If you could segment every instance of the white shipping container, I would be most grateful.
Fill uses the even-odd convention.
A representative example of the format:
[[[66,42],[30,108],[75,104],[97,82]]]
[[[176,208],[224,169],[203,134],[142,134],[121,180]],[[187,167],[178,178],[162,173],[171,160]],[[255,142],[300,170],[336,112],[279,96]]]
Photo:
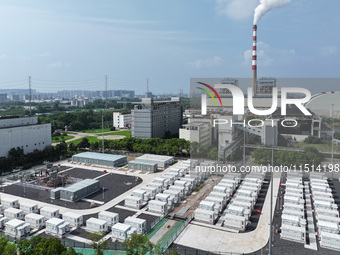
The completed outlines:
[[[247,218],[243,216],[235,215],[227,213],[224,218],[224,227],[233,228],[238,230],[245,231],[246,229],[247,222]]]
[[[159,213],[164,214],[167,212],[167,203],[165,202],[155,200],[151,200],[148,204],[148,209],[151,211]]]
[[[107,232],[108,230],[108,222],[104,220],[99,219],[91,217],[90,219],[86,220],[86,230],[90,232]]]
[[[339,217],[339,212],[336,210],[331,209],[317,208],[315,206],[315,214],[317,218],[320,215],[328,216],[333,217]]]
[[[138,197],[142,199],[143,201],[147,201],[150,200],[150,194],[147,193],[147,191],[140,189],[136,189],[134,190],[133,191],[133,195],[134,197]]]
[[[30,232],[30,225],[21,220],[15,219],[13,219],[5,223],[5,234],[16,238],[21,238],[27,236]]]
[[[1,205],[2,205],[4,209],[9,208],[14,208],[19,209],[19,204],[18,199],[7,197],[1,197]]]
[[[288,239],[300,242],[305,242],[306,232],[305,228],[301,227],[294,226],[283,224],[282,223],[281,230],[281,238],[286,239]]]
[[[112,226],[119,222],[119,214],[117,213],[107,211],[103,211],[99,213],[98,216],[99,219],[107,221],[109,226],[111,227]]]
[[[335,249],[340,251],[340,236],[339,234],[335,234],[326,232],[321,231],[323,232],[319,232],[320,240],[320,246],[324,248],[330,248]]]
[[[63,220],[71,224],[69,225],[77,228],[83,225],[83,215],[78,214],[69,212],[65,212],[62,216]]]
[[[35,213],[35,214],[39,213],[38,204],[36,204],[29,202],[21,202],[20,205],[20,209],[25,213],[23,214]]]
[[[303,212],[304,210],[304,205],[302,204],[294,204],[289,202],[285,202],[287,203],[283,204],[284,209],[295,210]]]
[[[129,196],[125,198],[125,206],[133,208],[140,209],[142,206],[143,205],[142,200],[141,198],[132,196]]]
[[[134,233],[137,233],[137,230],[129,225],[128,225],[121,223],[116,223],[116,224],[112,226],[112,238],[122,241],[124,241]]]
[[[59,209],[57,209],[50,207],[44,207],[40,209],[40,214],[44,216],[46,219],[59,218]]]
[[[320,220],[318,220],[317,225],[319,231],[332,233],[335,234],[339,234],[340,230],[340,227],[338,221],[337,223],[331,222]]]
[[[169,196],[173,199],[174,203],[178,203],[180,201],[181,197],[181,193],[178,189],[177,191],[173,190],[166,190],[162,193],[165,194],[171,195]]]
[[[9,221],[10,220],[6,217],[2,215],[0,215],[0,229],[4,229],[5,227],[5,223]]]
[[[175,186],[171,186],[170,185],[169,190],[179,191],[180,193],[181,200],[183,197],[184,199],[185,193],[185,187]]]
[[[157,193],[161,193],[164,189],[162,184],[158,183],[150,183],[146,186],[149,187],[155,188],[157,189]]]
[[[200,221],[211,224],[214,224],[215,219],[216,221],[216,216],[214,212],[214,211],[207,210],[199,208],[194,211],[194,216],[195,220]]]
[[[70,231],[70,224],[61,219],[57,218],[53,218],[46,221],[46,233],[52,235],[59,237],[61,237]]]
[[[41,229],[45,227],[46,225],[45,221],[45,217],[41,215],[33,213],[30,213],[25,216],[25,222],[29,224],[32,228]]]
[[[145,190],[145,191],[149,192],[150,196],[150,199],[154,199],[154,198],[157,193],[157,188],[155,187],[150,187],[146,186],[146,187],[141,188],[141,190]]]
[[[4,216],[8,218],[9,220],[16,219],[20,220],[24,220],[24,215],[22,210],[14,208],[9,208],[4,210]]]
[[[144,219],[128,216],[124,221],[124,224],[130,225],[132,227],[136,229],[138,233],[143,234],[146,230],[146,220]]]
[[[160,178],[155,178],[153,179],[153,183],[157,183],[162,184],[163,188],[163,190],[166,189],[169,185],[169,180],[165,178],[162,178],[158,177]]]

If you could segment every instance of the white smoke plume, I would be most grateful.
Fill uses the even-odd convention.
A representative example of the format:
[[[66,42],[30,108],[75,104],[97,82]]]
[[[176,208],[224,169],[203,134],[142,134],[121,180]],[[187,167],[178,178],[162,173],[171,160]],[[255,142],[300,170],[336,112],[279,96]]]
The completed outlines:
[[[257,24],[258,20],[266,13],[271,10],[275,8],[279,8],[288,4],[292,1],[290,0],[260,0],[260,4],[255,8],[254,21],[254,25]]]

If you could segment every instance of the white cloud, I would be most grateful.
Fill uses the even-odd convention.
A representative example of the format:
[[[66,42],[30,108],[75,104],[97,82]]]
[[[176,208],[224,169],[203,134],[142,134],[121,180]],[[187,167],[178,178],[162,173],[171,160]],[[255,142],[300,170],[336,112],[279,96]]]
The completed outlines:
[[[339,53],[340,53],[340,48],[335,46],[329,45],[328,46],[322,47],[319,51],[321,56],[326,57],[335,55]]]
[[[212,56],[214,57],[203,59],[198,59],[194,61],[189,63],[189,67],[190,66],[193,68],[199,69],[204,68],[209,68],[218,66],[221,62],[222,64],[222,60],[221,58],[217,56]]]
[[[295,54],[295,50],[293,49],[278,49],[270,47],[269,45],[263,42],[259,41],[258,43],[257,41],[257,63],[264,66],[268,66],[274,63],[286,61],[292,58]],[[245,65],[251,65],[252,57],[252,50],[250,49],[245,51],[244,50],[242,64]]]
[[[52,55],[48,52],[45,52],[38,54],[38,57],[49,57]]]
[[[70,64],[66,63],[63,63],[59,61],[60,62],[54,62],[47,65],[48,68],[70,68]]]
[[[243,20],[254,16],[254,10],[259,3],[259,1],[257,0],[216,0],[216,12],[221,15],[224,15],[234,20]]]

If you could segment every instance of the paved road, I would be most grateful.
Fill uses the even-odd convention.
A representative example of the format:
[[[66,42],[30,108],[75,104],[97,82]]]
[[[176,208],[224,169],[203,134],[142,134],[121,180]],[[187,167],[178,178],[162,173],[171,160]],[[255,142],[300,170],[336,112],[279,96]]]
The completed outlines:
[[[235,233],[189,224],[175,241],[176,244],[210,252],[219,253],[224,253],[228,252],[240,254],[247,253],[251,253],[262,249],[267,243],[269,238],[270,222],[270,199],[271,193],[269,188],[263,207],[261,216],[257,228],[253,231],[245,233]],[[279,186],[281,173],[276,173],[273,183],[273,191],[274,196],[273,203],[273,216],[275,209],[276,202]]]

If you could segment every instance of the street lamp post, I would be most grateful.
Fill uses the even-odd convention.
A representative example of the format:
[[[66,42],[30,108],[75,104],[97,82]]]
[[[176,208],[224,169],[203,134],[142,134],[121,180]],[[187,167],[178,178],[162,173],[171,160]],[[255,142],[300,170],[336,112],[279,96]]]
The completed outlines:
[[[271,173],[270,188],[270,222],[270,229],[269,246],[269,255],[273,254],[272,253],[272,243],[273,225],[272,223],[273,219],[272,211],[273,203],[273,169]],[[273,168],[274,166],[274,150],[272,147],[272,153],[271,162]]]

